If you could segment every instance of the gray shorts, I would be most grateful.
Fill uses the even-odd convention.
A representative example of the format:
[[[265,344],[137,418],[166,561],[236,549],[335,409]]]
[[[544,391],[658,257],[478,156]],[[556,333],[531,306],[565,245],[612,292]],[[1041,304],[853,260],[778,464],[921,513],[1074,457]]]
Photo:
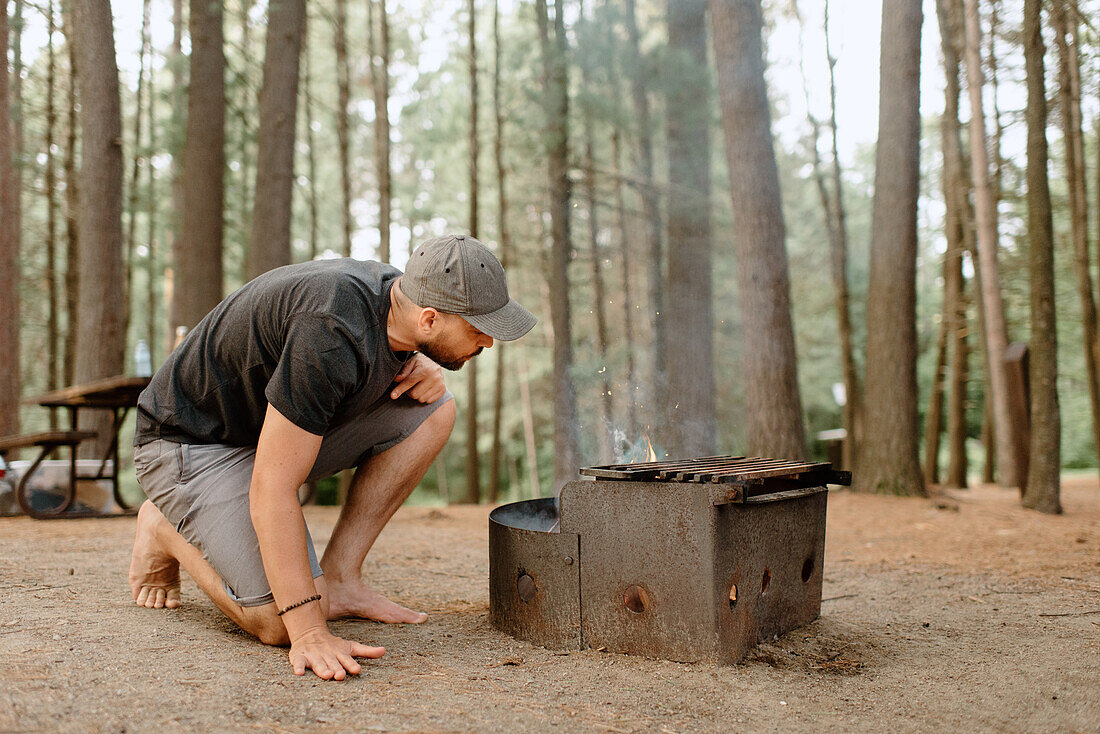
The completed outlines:
[[[250,516],[249,493],[256,448],[215,444],[181,444],[159,439],[134,448],[134,465],[139,483],[147,496],[187,541],[196,547],[221,576],[229,596],[240,606],[259,606],[273,601]],[[393,400],[386,395],[360,415],[325,434],[309,480],[320,479],[359,465],[407,438],[439,407],[454,397],[450,392],[432,404],[421,404],[406,396]],[[323,574],[307,527],[307,548],[314,579]]]

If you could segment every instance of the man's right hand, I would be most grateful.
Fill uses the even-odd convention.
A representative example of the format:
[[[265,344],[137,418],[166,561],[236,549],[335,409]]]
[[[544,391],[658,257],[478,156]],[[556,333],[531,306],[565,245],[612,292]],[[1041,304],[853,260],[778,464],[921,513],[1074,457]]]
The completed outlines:
[[[358,675],[362,668],[354,657],[379,658],[385,654],[385,648],[369,646],[343,639],[332,634],[325,625],[317,627],[312,627],[302,632],[292,641],[289,653],[289,658],[296,675],[303,675],[308,667],[322,680],[344,680],[347,674]]]

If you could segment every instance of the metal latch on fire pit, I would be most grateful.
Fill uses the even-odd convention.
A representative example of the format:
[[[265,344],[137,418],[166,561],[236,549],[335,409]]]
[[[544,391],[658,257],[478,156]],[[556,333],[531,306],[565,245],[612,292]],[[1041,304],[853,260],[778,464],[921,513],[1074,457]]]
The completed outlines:
[[[503,505],[490,514],[490,615],[493,625],[519,638],[552,648],[596,648],[683,661],[737,662],[759,639],[811,622],[820,612],[827,484],[850,484],[851,473],[833,470],[829,464],[746,457],[718,456],[693,459],[587,467],[580,474],[597,479],[567,482],[558,501],[548,498]]]

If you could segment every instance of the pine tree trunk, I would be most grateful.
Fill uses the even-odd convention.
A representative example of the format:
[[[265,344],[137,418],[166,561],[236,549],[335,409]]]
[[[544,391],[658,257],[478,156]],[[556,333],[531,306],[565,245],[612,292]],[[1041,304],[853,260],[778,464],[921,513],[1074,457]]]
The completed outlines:
[[[863,491],[903,495],[926,495],[918,457],[916,305],[917,208],[919,192],[919,84],[922,13],[920,0],[900,0],[883,5],[880,51],[880,94],[867,311],[869,315],[867,328],[865,404],[875,406],[863,416],[865,431],[859,446],[853,488]]]
[[[122,299],[118,297],[124,287],[122,241],[122,179],[121,122],[118,69],[116,65],[111,10],[109,0],[75,0],[73,4],[73,23],[78,61],[82,149],[79,212],[81,284],[75,374],[76,382],[86,382],[119,374],[123,371],[126,334]],[[111,418],[103,411],[87,412],[87,427],[100,433],[95,447],[87,447],[92,455],[105,453],[111,437]]]
[[[602,375],[598,385],[600,392],[600,420],[596,430],[600,464],[613,462],[611,435],[613,423],[613,402],[611,372],[608,365],[609,337],[606,310],[607,303],[599,241],[599,219],[595,151],[595,126],[593,104],[590,99],[583,106],[584,170],[582,186],[587,217],[587,239],[592,281],[593,312],[596,323],[596,352]],[[592,62],[582,57],[580,62],[582,87],[594,90],[596,83],[593,77]],[[584,15],[583,0],[579,9],[586,30],[592,27],[592,20]]]
[[[160,344],[157,337],[159,332],[157,284],[162,275],[158,266],[159,258],[159,248],[156,243],[156,235],[158,223],[158,202],[155,169],[153,165],[146,166],[147,240],[148,255],[146,259],[147,271],[146,314],[146,340],[150,350],[151,363],[155,370],[160,363]],[[149,143],[150,159],[158,152],[156,105],[155,65],[151,64],[148,77],[149,91],[149,103],[147,109],[147,127],[149,131]]]
[[[351,208],[350,152],[349,133],[350,75],[347,49],[346,14],[346,0],[336,0],[334,24],[334,42],[336,58],[337,94],[336,124],[339,154],[342,201],[342,229],[343,239],[342,252],[347,257],[351,257],[351,239],[352,231]],[[307,110],[311,102],[307,92],[306,102]],[[368,0],[368,4],[373,4],[373,0]]]
[[[1071,233],[1074,255],[1074,266],[1082,314],[1082,325],[1086,371],[1093,424],[1094,445],[1100,453],[1100,372],[1098,366],[1100,347],[1096,301],[1094,297],[1089,247],[1087,178],[1082,126],[1080,64],[1077,45],[1079,24],[1075,8],[1067,13],[1065,0],[1055,0],[1052,13],[1052,23],[1059,52],[1059,95],[1064,139]]]
[[[375,110],[375,154],[378,180],[379,200],[380,259],[384,262],[389,262],[391,255],[391,213],[392,189],[390,123],[388,110],[389,94],[389,63],[390,47],[388,14],[386,0],[369,0],[369,8],[377,11],[378,34],[376,40],[374,34],[374,20],[370,20],[371,26],[370,52],[371,60],[371,79]]]
[[[57,186],[56,160],[54,150],[57,135],[56,86],[56,53],[53,40],[56,29],[56,14],[53,0],[48,0],[46,12],[48,29],[47,44],[46,133],[45,139],[46,157],[45,179],[47,214],[47,271],[46,276],[48,296],[47,349],[47,391],[52,391],[60,387],[60,306],[58,297]],[[50,408],[50,430],[56,430],[58,426],[56,409]]]
[[[653,354],[650,403],[660,405],[667,387],[664,362],[667,350],[666,333],[662,316],[665,312],[664,288],[665,284],[665,271],[662,238],[662,224],[658,194],[654,181],[654,144],[648,94],[650,79],[647,62],[642,56],[635,0],[627,0],[624,14],[628,35],[628,48],[625,68],[630,77],[638,151],[638,186],[642,201],[642,212],[645,223],[645,242],[650,266],[646,269],[650,327],[652,336]]]
[[[622,160],[623,156],[622,131],[617,119],[612,132],[612,145],[614,164],[615,198],[619,253],[622,276],[623,330],[622,338],[626,362],[626,380],[624,392],[627,408],[627,435],[634,441],[638,435],[637,392],[639,388],[635,357],[634,308],[630,271],[633,259],[630,246],[631,238],[628,233],[627,214],[624,193]],[[616,460],[622,457],[616,456]]]
[[[790,303],[790,289],[778,171],[775,158],[764,72],[760,0],[737,0],[733,2],[716,2],[711,6],[723,124],[730,177],[733,214],[737,229],[738,287],[744,338],[744,372],[748,450],[751,455],[793,459],[804,458],[806,451]]]
[[[712,293],[710,149],[706,36],[706,0],[668,0],[667,15],[670,52],[677,70],[677,83],[667,90],[667,121],[669,184],[667,233],[669,243],[666,370],[668,387],[659,406],[663,419],[665,447],[672,456],[703,456],[715,454],[716,431]]]
[[[948,254],[944,255],[944,279],[945,285],[940,325],[936,345],[936,359],[929,399],[928,409],[925,415],[924,434],[924,480],[930,485],[939,484],[939,464],[938,460],[943,430],[944,386],[947,369],[947,354],[949,323],[949,313],[954,307],[949,298],[947,291],[948,270],[950,266]]]
[[[187,104],[187,61],[182,49],[184,18],[183,0],[172,0],[173,39],[167,65],[172,74],[172,88],[170,94],[172,124],[169,128],[168,150],[171,156],[171,210],[169,218],[169,235],[166,250],[168,254],[165,283],[165,314],[167,318],[167,328],[163,344],[165,353],[171,353],[179,338],[180,329],[185,331],[187,327],[174,322],[176,310],[175,301],[175,291],[176,271],[175,254],[180,246],[181,228],[184,195],[183,190],[183,165]]]
[[[1022,498],[1022,506],[1046,513],[1060,513],[1060,460],[1061,430],[1057,384],[1057,343],[1055,299],[1053,227],[1048,176],[1047,120],[1044,57],[1045,52],[1041,23],[1041,0],[1025,0],[1023,37],[1027,86],[1027,194],[1031,322],[1029,391],[1031,399],[1030,444],[1027,481]]]
[[[943,184],[946,209],[945,230],[948,246],[945,256],[945,298],[950,299],[953,308],[945,311],[951,347],[948,411],[949,464],[943,486],[954,488],[967,487],[966,414],[969,349],[967,338],[967,315],[962,260],[970,238],[969,190],[962,153],[958,116],[960,92],[959,74],[960,58],[963,52],[962,8],[959,0],[937,0],[937,10],[945,72],[945,109],[941,119],[941,144],[944,162]]]
[[[144,159],[143,133],[146,87],[146,58],[148,54],[149,0],[143,0],[143,8],[135,112],[133,120],[133,136],[131,158],[131,167],[127,200],[127,226],[125,244],[125,259],[124,263],[125,285],[124,294],[125,302],[124,311],[128,325],[132,318],[134,258],[136,247],[136,229],[138,209],[138,194],[140,183],[140,176]]]
[[[550,34],[547,0],[535,0],[543,67],[544,106],[551,222],[551,252],[549,274],[554,361],[554,485],[556,494],[565,482],[575,478],[578,466],[577,420],[574,385],[571,376],[573,361],[568,269],[571,247],[569,157],[569,106],[567,70],[567,44],[564,21],[563,0],[555,0],[554,33]]]
[[[479,182],[478,89],[476,30],[476,10],[474,0],[467,0],[468,23],[467,28],[468,58],[470,81],[470,101],[468,141],[468,175],[469,227],[471,235],[476,238],[479,230],[479,213],[478,200]],[[467,367],[467,389],[466,423],[467,435],[466,471],[466,502],[478,504],[481,496],[480,467],[480,456],[478,446],[478,400],[477,379],[478,373],[476,360],[472,360]]]
[[[997,258],[998,237],[993,194],[991,190],[982,98],[981,39],[977,0],[966,0],[965,11],[967,76],[971,110],[970,135],[971,161],[974,186],[979,264],[985,319],[985,336],[989,358],[991,398],[993,405],[994,429],[999,483],[1005,487],[1017,486],[1020,480],[1015,452],[1015,431],[1010,414],[1007,379],[1002,359],[1008,343]]]
[[[235,102],[236,112],[236,124],[240,137],[240,165],[236,175],[236,206],[237,236],[241,242],[247,242],[251,230],[253,201],[252,188],[254,182],[255,106],[252,91],[251,63],[242,63],[235,79],[237,94]],[[241,44],[243,57],[251,62],[253,58],[251,23],[249,16],[253,0],[240,0],[238,22],[241,28]],[[241,281],[247,279],[247,251],[239,261],[238,277]]]
[[[315,259],[320,250],[319,245],[319,200],[317,188],[318,175],[316,161],[316,144],[313,126],[314,118],[313,111],[315,100],[313,93],[314,85],[310,45],[308,35],[308,14],[307,17],[307,30],[303,34],[303,78],[304,90],[303,99],[304,117],[307,152],[307,167],[309,182],[308,204],[309,224],[309,236],[307,260]],[[350,256],[350,228],[348,216],[350,211],[345,197],[344,225],[345,229],[345,256]],[[343,116],[346,136],[346,105],[344,115],[337,109],[338,122]],[[341,165],[347,165],[342,158]]]
[[[175,266],[174,311],[172,323],[192,329],[221,299],[223,278],[222,262],[225,153],[225,97],[222,5],[204,0],[190,0],[190,34],[192,46],[186,134],[183,167],[183,205],[180,235],[174,255]]]
[[[519,361],[519,372],[518,379],[520,388],[524,430],[530,490],[530,498],[534,499],[541,496],[536,440],[533,417],[533,411],[528,378],[527,358],[521,357]]]
[[[259,122],[255,199],[248,257],[248,274],[250,278],[291,262],[291,225],[295,134],[299,79],[299,66],[305,17],[305,0],[272,0],[269,6],[269,18],[264,60],[263,83],[259,99]]]
[[[836,230],[836,242],[832,249],[831,268],[838,319],[838,332],[842,362],[842,371],[845,389],[844,424],[846,436],[843,446],[842,462],[845,467],[853,466],[856,454],[856,448],[861,436],[863,390],[855,364],[850,307],[850,293],[847,277],[848,245],[847,218],[844,197],[839,152],[836,98],[837,94],[835,71],[837,60],[831,53],[829,30],[828,2],[826,2],[824,19],[826,51],[830,82],[830,124],[834,215],[833,219]]]
[[[508,204],[504,158],[504,118],[501,97],[501,42],[499,0],[494,0],[493,9],[494,63],[493,69],[494,155],[498,199],[497,204],[497,225],[500,247],[500,258],[505,270],[510,266],[511,242],[508,224]],[[503,459],[502,430],[503,419],[505,372],[505,343],[496,343],[496,370],[494,387],[492,441],[488,498],[491,505],[497,502],[500,490],[500,466]],[[413,230],[410,225],[410,239]]]
[[[77,129],[77,88],[78,64],[76,59],[75,32],[73,28],[73,12],[71,4],[63,2],[61,8],[63,29],[66,40],[69,65],[69,83],[67,91],[67,127],[64,165],[65,193],[66,246],[65,303],[67,317],[63,369],[63,384],[73,385],[75,374],[77,339],[80,317],[78,308],[80,284],[78,229],[79,189],[80,185],[76,169]]]
[[[18,193],[15,166],[14,136],[12,130],[9,72],[7,63],[9,31],[6,6],[0,16],[0,58],[3,62],[0,72],[0,273],[6,273],[5,287],[0,289],[0,312],[5,315],[0,321],[0,435],[19,432],[20,373],[19,296],[19,266],[20,232],[18,226]]]

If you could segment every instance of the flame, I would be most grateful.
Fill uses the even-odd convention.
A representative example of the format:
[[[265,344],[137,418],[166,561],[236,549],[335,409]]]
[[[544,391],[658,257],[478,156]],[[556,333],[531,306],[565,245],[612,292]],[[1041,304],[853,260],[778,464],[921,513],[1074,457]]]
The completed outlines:
[[[657,457],[651,441],[648,435],[644,435],[647,450],[646,453],[646,461],[651,462],[657,461]]]

